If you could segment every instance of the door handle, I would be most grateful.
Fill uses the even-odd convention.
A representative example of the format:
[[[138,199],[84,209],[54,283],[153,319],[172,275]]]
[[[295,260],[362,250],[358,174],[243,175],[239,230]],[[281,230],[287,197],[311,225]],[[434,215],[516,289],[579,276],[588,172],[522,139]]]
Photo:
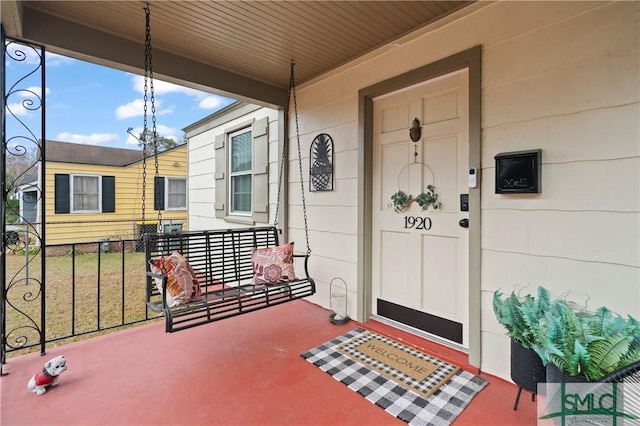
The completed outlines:
[[[459,226],[463,228],[468,228],[469,226],[469,219],[465,218],[459,221]]]

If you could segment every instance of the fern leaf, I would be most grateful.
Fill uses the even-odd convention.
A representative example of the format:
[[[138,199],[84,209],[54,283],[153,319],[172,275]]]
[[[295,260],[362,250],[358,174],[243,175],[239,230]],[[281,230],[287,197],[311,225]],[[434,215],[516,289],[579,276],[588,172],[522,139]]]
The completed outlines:
[[[541,286],[538,286],[535,301],[535,311],[540,314],[544,312],[548,311],[551,304],[550,299],[550,295],[549,291],[545,288]]]
[[[633,339],[630,345],[630,352],[640,352],[640,322],[636,320],[636,319],[629,315],[627,318],[627,324],[626,333],[633,338]]]
[[[633,338],[620,334],[613,336],[609,336],[609,338],[596,341],[589,347],[589,351],[591,358],[591,363],[585,374],[590,380],[597,380],[609,373],[624,366],[621,363],[629,349],[629,346]]]

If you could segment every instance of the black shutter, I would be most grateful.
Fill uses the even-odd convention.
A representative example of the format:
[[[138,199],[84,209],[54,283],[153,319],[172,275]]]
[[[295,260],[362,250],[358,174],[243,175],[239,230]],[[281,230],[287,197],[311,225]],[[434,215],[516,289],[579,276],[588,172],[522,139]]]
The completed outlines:
[[[102,176],[102,213],[111,213],[115,212],[115,176]]]
[[[160,177],[156,176],[154,179],[154,210],[164,210],[165,208],[164,204],[165,198],[165,181],[164,177]]]
[[[66,213],[70,213],[70,176],[67,174],[55,174],[54,179],[54,195],[55,199],[54,204],[54,212],[57,214]]]
[[[268,191],[269,185],[269,155],[268,118],[264,117],[255,121],[252,126],[253,161],[252,178],[253,182],[252,189],[252,217],[255,222],[269,223],[269,195]]]

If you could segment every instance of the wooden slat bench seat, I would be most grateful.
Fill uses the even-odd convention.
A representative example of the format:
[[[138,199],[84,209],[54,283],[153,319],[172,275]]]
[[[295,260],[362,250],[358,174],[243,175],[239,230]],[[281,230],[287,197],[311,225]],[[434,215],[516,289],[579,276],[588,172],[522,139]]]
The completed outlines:
[[[165,314],[166,332],[173,332],[212,322],[310,296],[315,293],[315,283],[308,273],[308,254],[294,254],[294,258],[302,258],[303,268],[295,267],[296,279],[290,282],[267,285],[253,285],[254,270],[251,257],[254,249],[259,248],[275,247],[279,245],[278,232],[276,226],[187,232],[166,234],[144,234],[145,258],[147,267],[147,304],[152,311]],[[150,267],[150,261],[160,256],[168,256],[175,251],[180,252],[187,260],[196,273],[203,295],[201,299],[182,305],[169,307],[165,301],[167,276],[163,274],[155,274]],[[155,278],[162,278],[162,293],[156,286]]]

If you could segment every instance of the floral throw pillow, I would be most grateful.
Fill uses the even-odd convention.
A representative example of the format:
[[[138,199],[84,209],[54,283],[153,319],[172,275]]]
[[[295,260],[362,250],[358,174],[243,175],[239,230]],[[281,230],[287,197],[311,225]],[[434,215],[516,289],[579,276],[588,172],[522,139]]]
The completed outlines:
[[[173,252],[170,256],[164,257],[159,257],[150,261],[150,268],[153,273],[167,274],[167,287],[166,302],[169,307],[188,303],[192,301],[200,299],[202,295],[200,286],[196,277],[196,273],[186,259],[178,252]],[[162,293],[162,278],[155,278],[157,288]]]
[[[252,256],[254,276],[253,284],[266,285],[287,282],[295,280],[293,260],[293,242],[275,247],[254,249]]]

